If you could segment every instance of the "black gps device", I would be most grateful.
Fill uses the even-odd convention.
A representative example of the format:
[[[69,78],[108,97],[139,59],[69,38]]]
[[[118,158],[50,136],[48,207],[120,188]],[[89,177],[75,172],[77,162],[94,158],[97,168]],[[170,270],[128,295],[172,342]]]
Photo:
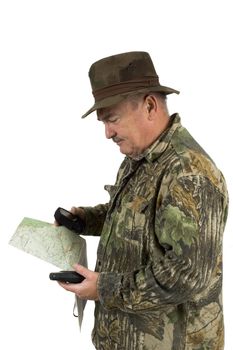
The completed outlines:
[[[49,275],[50,280],[52,280],[69,283],[80,283],[86,278],[75,271],[61,271],[59,272],[51,272]]]
[[[83,221],[80,217],[73,214],[71,212],[59,207],[55,212],[54,216],[56,221],[61,225],[77,233],[81,233],[84,231],[85,227],[84,219]]]

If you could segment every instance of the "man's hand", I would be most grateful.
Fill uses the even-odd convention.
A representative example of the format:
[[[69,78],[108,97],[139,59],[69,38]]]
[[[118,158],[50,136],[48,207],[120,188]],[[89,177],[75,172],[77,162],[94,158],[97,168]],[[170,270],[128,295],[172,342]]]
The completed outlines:
[[[76,216],[79,216],[84,222],[85,220],[85,213],[84,209],[83,209],[79,207],[72,207],[70,211],[70,212]]]
[[[100,273],[94,272],[88,269],[81,265],[76,264],[74,267],[76,272],[77,272],[85,277],[85,280],[84,280],[80,283],[75,284],[71,283],[66,283],[58,282],[60,286],[69,291],[74,293],[81,299],[89,300],[93,300],[97,301],[99,299],[98,295],[97,286],[97,281]]]

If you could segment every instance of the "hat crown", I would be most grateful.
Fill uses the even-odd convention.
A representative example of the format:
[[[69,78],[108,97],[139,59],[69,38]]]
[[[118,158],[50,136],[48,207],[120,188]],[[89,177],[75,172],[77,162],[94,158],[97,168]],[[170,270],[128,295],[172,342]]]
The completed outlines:
[[[89,76],[93,92],[96,90],[104,88],[113,85],[148,78],[154,77],[158,77],[155,70],[153,63],[150,56],[147,52],[142,52],[136,51],[134,52],[129,52],[107,57],[93,63],[90,68],[89,72]]]
[[[89,70],[89,76],[92,88],[92,91],[95,101],[94,105],[81,117],[84,118],[95,110],[108,107],[119,103],[129,95],[136,93],[144,93],[159,92],[164,94],[179,93],[179,91],[172,89],[172,88],[160,85],[159,79],[150,56],[147,52],[141,51],[132,51],[111,56],[98,60],[92,64]]]

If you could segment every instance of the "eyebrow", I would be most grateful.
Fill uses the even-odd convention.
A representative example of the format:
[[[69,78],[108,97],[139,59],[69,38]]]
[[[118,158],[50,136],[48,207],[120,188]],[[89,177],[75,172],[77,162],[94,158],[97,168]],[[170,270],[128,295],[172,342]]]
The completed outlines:
[[[100,120],[100,116],[98,115],[98,111],[97,113],[97,117],[98,121],[105,121],[109,119],[109,118],[115,113],[111,112],[106,113]]]

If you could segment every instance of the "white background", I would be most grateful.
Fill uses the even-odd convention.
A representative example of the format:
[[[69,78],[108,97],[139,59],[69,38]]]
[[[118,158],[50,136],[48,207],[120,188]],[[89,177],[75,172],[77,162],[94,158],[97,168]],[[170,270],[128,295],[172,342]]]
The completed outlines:
[[[0,1],[0,165],[0,257],[1,261],[0,294],[1,349],[25,349],[93,349],[89,335],[93,325],[93,302],[87,302],[82,332],[78,332],[78,320],[72,317],[73,296],[48,279],[48,274],[55,268],[10,246],[8,242],[22,218],[26,216],[53,223],[53,212],[59,205],[69,209],[72,205],[93,205],[108,201],[108,196],[102,187],[106,184],[113,184],[118,167],[123,158],[116,145],[105,139],[103,125],[97,121],[95,113],[82,121],[80,117],[93,103],[88,76],[89,66],[95,61],[106,56],[132,50],[144,50],[150,52],[162,84],[181,90],[180,96],[169,96],[168,101],[170,113],[179,112],[183,123],[215,161],[226,177],[230,194],[233,195],[232,166],[232,88],[233,74],[232,35],[233,31],[231,1],[186,1],[136,1],[100,1],[21,0],[15,1]],[[232,333],[232,252],[233,244],[231,235],[232,217],[230,209],[224,240],[224,302],[226,337],[226,350],[233,350]],[[89,267],[94,268],[98,239],[87,238]]]

